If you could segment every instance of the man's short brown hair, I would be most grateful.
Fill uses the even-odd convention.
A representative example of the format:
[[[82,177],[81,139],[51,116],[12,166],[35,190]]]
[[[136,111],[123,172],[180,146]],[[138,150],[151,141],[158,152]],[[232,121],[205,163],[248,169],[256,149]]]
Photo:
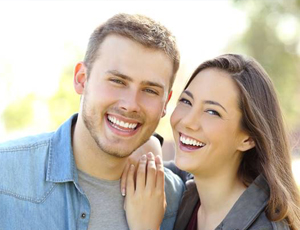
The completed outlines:
[[[118,14],[109,19],[103,24],[96,28],[90,37],[87,49],[84,60],[84,62],[87,68],[88,77],[92,68],[93,64],[97,58],[99,46],[104,40],[107,35],[112,34],[117,34],[126,37],[135,41],[141,44],[146,47],[161,50],[172,60],[173,64],[173,73],[170,82],[170,88],[172,87],[177,71],[179,67],[180,56],[177,47],[176,42],[174,37],[169,30],[159,23],[155,21],[148,17],[141,15],[132,15],[121,13],[123,14]]]

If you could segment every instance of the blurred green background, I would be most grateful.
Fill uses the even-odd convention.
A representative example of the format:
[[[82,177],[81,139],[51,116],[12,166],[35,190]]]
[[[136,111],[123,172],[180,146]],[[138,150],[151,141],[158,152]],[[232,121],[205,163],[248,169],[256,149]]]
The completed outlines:
[[[203,61],[223,53],[240,53],[251,56],[258,60],[270,75],[276,87],[288,128],[295,158],[295,173],[299,175],[300,162],[296,159],[300,154],[300,11],[300,0],[220,1],[97,1],[27,2],[0,2],[0,25],[2,29],[0,64],[0,105],[0,141],[34,133],[54,130],[72,114],[79,110],[79,96],[75,94],[72,84],[73,79],[73,69],[77,61],[82,60],[89,35],[100,22],[119,12],[138,13],[145,14],[161,22],[173,31],[178,41],[179,48],[182,52],[182,60],[180,70],[174,86],[174,94],[168,109],[168,115],[162,119],[157,131],[165,137],[166,142],[165,151],[172,152],[172,135],[169,123],[170,115],[176,104],[177,97],[186,81],[196,67]],[[59,63],[60,69],[50,77],[46,75],[50,70],[54,70]],[[28,86],[38,84],[38,90],[34,90]],[[29,78],[35,72],[39,72],[37,78]],[[21,4],[17,11],[15,3]],[[63,55],[58,51],[63,50]]]

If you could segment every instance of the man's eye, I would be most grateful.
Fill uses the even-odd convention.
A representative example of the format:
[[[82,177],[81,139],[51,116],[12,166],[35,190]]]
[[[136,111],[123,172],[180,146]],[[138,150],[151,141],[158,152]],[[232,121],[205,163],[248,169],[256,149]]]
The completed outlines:
[[[144,91],[148,93],[157,95],[159,94],[155,91],[151,89],[145,89]]]
[[[192,106],[192,104],[188,99],[182,98],[178,100],[180,101],[178,102],[180,102],[184,104],[186,104]]]
[[[220,117],[222,116],[216,111],[214,110],[206,110],[206,111],[208,114]]]
[[[111,79],[109,80],[117,84],[125,85],[125,82],[121,80],[117,79]]]

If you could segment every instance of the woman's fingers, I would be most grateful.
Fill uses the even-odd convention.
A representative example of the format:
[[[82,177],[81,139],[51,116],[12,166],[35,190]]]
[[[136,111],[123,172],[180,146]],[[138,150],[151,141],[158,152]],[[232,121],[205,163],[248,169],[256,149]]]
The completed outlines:
[[[129,167],[129,168],[126,181],[126,192],[127,196],[132,196],[134,194],[135,190],[135,184],[134,179],[135,167],[132,163]]]
[[[136,191],[138,192],[143,191],[145,187],[146,177],[146,171],[147,157],[146,155],[142,155],[142,157],[141,157],[137,171],[136,186]]]
[[[154,153],[149,152],[147,155],[147,168],[146,185],[146,189],[151,192],[154,188],[155,190],[156,178],[156,167],[155,158],[153,154]]]
[[[121,191],[121,195],[124,196],[126,195],[126,182],[128,174],[130,168],[130,164],[128,163],[127,163],[124,170],[122,174],[121,181],[121,186],[120,184]]]
[[[160,192],[164,192],[164,185],[165,181],[164,174],[164,168],[162,160],[160,156],[156,156],[155,158],[156,166],[156,189],[160,191]]]
[[[152,153],[148,153],[147,155],[143,155],[140,160],[137,172],[136,185],[136,189],[134,189],[134,169],[135,167],[131,166],[128,173],[127,180],[126,195],[125,200],[126,216],[128,224],[130,229],[158,229],[162,221],[166,207],[166,203],[164,189],[164,173],[162,161],[159,155],[156,159]]]
[[[147,155],[143,155],[140,160],[138,167],[134,167],[134,164],[126,165],[125,169],[122,175],[121,182],[121,192],[124,197],[129,188],[132,195],[137,192],[142,192],[146,189],[150,193],[155,190],[162,192],[164,191],[164,170],[162,161],[161,156],[154,156],[150,151]],[[135,172],[137,173],[136,178],[136,182],[135,179]]]

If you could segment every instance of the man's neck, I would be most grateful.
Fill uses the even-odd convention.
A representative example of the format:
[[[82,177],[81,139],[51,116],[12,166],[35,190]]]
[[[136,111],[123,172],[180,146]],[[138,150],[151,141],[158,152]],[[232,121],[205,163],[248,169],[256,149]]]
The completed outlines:
[[[109,180],[117,180],[121,177],[127,158],[119,158],[110,155],[102,151],[97,145],[92,137],[79,117],[78,118],[77,122],[72,128],[72,142],[73,152],[77,168],[82,171],[92,176],[100,179]]]

